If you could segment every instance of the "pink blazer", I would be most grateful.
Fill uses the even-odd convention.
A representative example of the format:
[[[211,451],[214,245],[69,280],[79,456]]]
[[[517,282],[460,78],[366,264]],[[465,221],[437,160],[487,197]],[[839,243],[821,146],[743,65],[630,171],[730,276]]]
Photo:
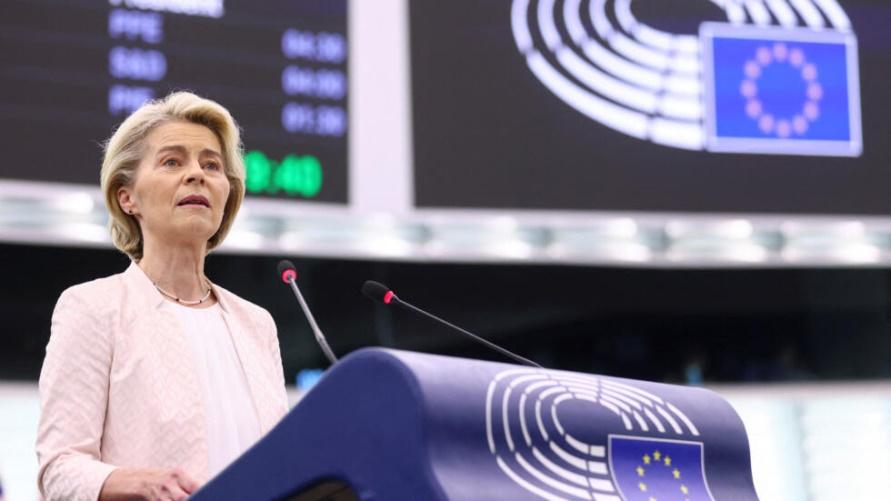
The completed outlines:
[[[207,480],[208,456],[201,390],[186,341],[177,320],[158,307],[166,301],[135,263],[123,273],[74,286],[63,292],[53,313],[51,334],[39,382],[41,413],[36,446],[39,465],[38,482],[42,495],[48,500],[96,500],[107,476],[117,467],[181,468],[201,482]],[[288,410],[280,353],[274,320],[267,311],[214,284],[213,291],[217,297],[247,381],[255,409],[264,435]]]

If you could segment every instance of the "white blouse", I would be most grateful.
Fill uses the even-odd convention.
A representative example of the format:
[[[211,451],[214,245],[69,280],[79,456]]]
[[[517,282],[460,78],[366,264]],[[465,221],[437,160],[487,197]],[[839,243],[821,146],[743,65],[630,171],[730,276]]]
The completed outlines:
[[[179,321],[191,351],[199,382],[202,388],[205,407],[208,453],[208,474],[212,477],[220,472],[260,438],[260,424],[252,403],[250,392],[228,328],[222,316],[219,304],[206,308],[191,308],[167,301],[163,307],[174,314]]]

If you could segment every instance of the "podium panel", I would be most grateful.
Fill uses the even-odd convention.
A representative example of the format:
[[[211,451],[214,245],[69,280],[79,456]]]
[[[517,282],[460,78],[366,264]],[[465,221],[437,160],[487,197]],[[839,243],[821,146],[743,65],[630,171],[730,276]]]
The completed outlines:
[[[189,499],[203,500],[440,500],[743,501],[758,500],[752,481],[748,443],[743,423],[728,403],[715,393],[704,389],[383,349],[364,349],[353,353],[338,362],[271,432]]]

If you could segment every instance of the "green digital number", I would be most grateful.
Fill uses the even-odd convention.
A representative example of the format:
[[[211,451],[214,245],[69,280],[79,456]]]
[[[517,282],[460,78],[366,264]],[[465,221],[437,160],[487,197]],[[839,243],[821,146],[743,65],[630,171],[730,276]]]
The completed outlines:
[[[246,189],[249,193],[266,194],[274,194],[284,191],[287,195],[308,198],[315,197],[321,189],[323,182],[323,173],[321,164],[317,158],[311,155],[299,155],[288,154],[279,162],[269,159],[265,153],[253,149],[244,156],[246,172]]]

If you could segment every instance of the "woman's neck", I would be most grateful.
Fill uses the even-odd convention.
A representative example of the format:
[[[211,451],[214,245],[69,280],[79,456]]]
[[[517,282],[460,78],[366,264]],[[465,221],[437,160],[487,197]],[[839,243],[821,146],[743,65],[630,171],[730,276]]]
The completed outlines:
[[[193,301],[204,297],[208,289],[208,282],[204,274],[204,262],[206,251],[205,245],[152,245],[151,240],[145,239],[143,249],[143,257],[139,260],[138,265],[154,284],[166,292],[186,301]]]

